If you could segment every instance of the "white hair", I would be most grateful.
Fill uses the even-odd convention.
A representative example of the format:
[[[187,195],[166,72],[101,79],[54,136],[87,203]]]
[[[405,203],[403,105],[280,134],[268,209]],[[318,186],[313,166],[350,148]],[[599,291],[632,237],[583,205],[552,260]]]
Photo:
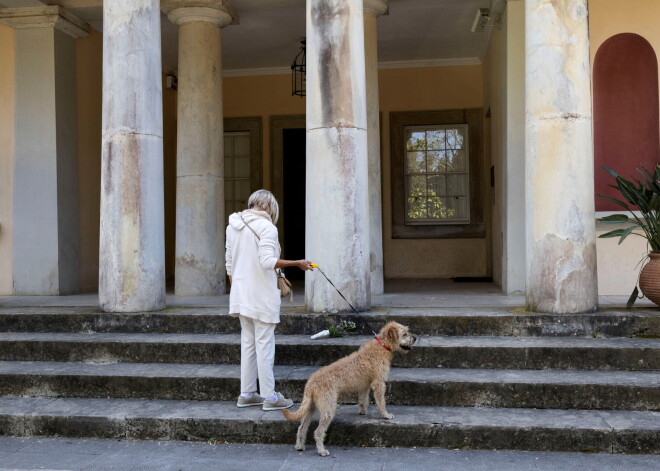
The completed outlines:
[[[266,211],[271,218],[273,223],[276,224],[279,217],[279,206],[277,201],[273,194],[269,191],[264,189],[260,189],[251,194],[248,200],[248,208],[250,209],[257,208]]]

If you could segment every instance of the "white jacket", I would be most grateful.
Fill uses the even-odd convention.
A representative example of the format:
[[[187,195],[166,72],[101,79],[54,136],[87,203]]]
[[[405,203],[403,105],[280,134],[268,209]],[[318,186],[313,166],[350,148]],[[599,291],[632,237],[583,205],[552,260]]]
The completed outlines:
[[[226,233],[226,273],[232,277],[229,314],[239,314],[268,323],[280,323],[280,292],[277,288],[275,265],[280,256],[277,227],[272,223],[268,214],[262,211],[247,210],[230,215]],[[240,216],[250,225],[249,229]],[[252,230],[259,234],[258,238]]]

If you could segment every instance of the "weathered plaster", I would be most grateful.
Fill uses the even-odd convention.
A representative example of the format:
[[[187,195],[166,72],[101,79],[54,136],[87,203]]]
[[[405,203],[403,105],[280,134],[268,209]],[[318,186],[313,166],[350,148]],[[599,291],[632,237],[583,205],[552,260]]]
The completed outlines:
[[[224,244],[225,240],[223,107],[222,92],[221,27],[231,23],[231,16],[227,11],[213,8],[186,7],[177,2],[178,8],[169,10],[168,17],[179,25],[179,41],[177,155],[176,234],[175,293],[182,296],[201,295],[207,296],[225,293]]]
[[[101,197],[99,298],[102,311],[125,312],[160,310],[165,305],[163,182],[162,106],[159,2],[155,0],[119,0],[104,3],[102,174]]]
[[[363,11],[362,3],[340,0],[323,1],[313,0],[307,3],[307,119],[306,246],[307,258],[319,264],[356,309],[369,310],[371,305],[369,234],[368,162]],[[306,278],[306,302],[308,309],[315,312],[351,310],[346,303],[319,273],[308,272]]]
[[[560,2],[531,0],[526,3],[526,142],[527,286],[527,305],[530,310],[563,313],[592,311],[597,308],[597,292],[593,184],[593,157],[587,5],[586,0],[575,0]]]

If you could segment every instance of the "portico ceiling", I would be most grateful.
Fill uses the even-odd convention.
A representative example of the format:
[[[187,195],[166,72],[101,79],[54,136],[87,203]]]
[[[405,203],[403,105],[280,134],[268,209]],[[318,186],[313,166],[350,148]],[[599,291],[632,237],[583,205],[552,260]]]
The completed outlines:
[[[470,29],[478,8],[489,8],[493,0],[390,0],[389,15],[378,18],[378,50],[381,67],[452,64],[457,63],[477,63],[483,55],[488,39],[488,31],[481,33],[472,33]],[[299,42],[305,35],[305,0],[232,0],[232,4],[240,16],[240,24],[226,27],[222,32],[223,50],[223,67],[229,75],[260,73],[286,72],[292,60],[299,50]],[[0,0],[0,6],[33,6],[40,3],[62,6],[90,24],[95,29],[102,30],[102,0]],[[162,31],[163,68],[166,72],[177,69],[177,28],[163,15]]]

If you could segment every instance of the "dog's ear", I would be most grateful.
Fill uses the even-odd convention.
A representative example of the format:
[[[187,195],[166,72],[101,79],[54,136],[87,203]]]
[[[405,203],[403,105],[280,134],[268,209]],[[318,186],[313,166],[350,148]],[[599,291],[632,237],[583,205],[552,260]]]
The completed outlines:
[[[399,329],[395,323],[388,324],[386,327],[385,337],[392,346],[398,346],[399,342]]]

